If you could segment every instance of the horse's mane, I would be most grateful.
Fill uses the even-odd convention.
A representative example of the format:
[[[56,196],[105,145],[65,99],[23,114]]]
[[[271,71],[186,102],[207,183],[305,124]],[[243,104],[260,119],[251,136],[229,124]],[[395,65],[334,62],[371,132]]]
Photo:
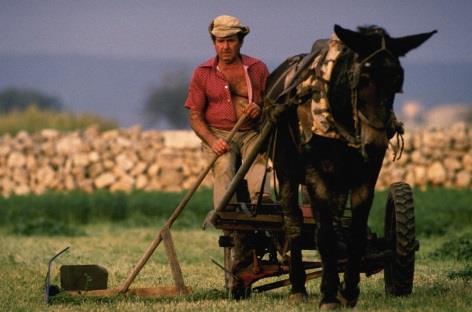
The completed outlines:
[[[359,33],[366,35],[372,35],[389,36],[388,32],[383,28],[376,25],[366,25],[362,26],[358,26],[357,29]]]

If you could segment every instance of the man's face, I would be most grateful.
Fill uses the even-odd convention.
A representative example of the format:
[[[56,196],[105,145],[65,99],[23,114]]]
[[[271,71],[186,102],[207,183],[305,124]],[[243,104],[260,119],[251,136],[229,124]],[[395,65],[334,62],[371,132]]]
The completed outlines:
[[[242,44],[239,40],[237,34],[232,36],[224,37],[216,37],[214,43],[215,50],[219,60],[227,64],[231,64],[238,59],[240,51]]]

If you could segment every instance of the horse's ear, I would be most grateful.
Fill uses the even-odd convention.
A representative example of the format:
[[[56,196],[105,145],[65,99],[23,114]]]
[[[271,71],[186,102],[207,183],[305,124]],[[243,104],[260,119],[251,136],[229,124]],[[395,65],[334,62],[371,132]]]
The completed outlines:
[[[392,38],[388,45],[389,50],[393,52],[397,57],[403,56],[411,50],[416,48],[422,44],[427,40],[434,34],[438,31],[435,30],[431,32],[424,33],[408,36],[397,38]]]
[[[375,50],[375,42],[374,38],[369,38],[369,37],[358,32],[343,28],[335,23],[334,32],[343,43],[348,47],[361,56],[365,56],[369,54]]]

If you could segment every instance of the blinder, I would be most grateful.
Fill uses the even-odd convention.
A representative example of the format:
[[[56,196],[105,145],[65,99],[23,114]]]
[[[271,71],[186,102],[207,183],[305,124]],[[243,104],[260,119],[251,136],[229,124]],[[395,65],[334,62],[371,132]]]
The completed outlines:
[[[399,75],[396,77],[394,77],[394,82],[392,86],[392,91],[395,93],[401,93],[403,85],[403,71],[400,66],[398,62],[398,58],[389,50],[386,47],[385,37],[383,35],[381,38],[381,47],[377,50],[372,53],[362,60],[358,62],[354,61],[350,73],[349,78],[351,90],[356,90],[362,86],[362,82],[365,81],[363,76],[363,67],[371,67],[370,62],[373,58],[382,53],[384,53],[397,64],[400,69]],[[369,79],[366,74],[365,78]]]
[[[361,138],[361,134],[360,123],[365,124],[374,129],[381,131],[389,128],[389,124],[394,117],[392,107],[393,106],[394,94],[402,91],[403,79],[403,71],[399,63],[398,59],[386,46],[385,36],[381,36],[381,47],[360,61],[353,60],[351,69],[349,73],[349,81],[351,92],[351,104],[353,113],[355,137],[355,140],[360,147],[362,155],[366,158],[365,145]],[[388,76],[388,83],[382,83],[383,78],[378,85],[385,91],[380,100],[382,106],[386,107],[389,111],[384,120],[380,121],[370,119],[358,108],[359,90],[368,85],[372,80],[377,81],[373,77],[374,73],[372,72],[374,69],[371,62],[374,58],[383,53],[388,58],[392,60],[395,65],[398,65],[398,72]],[[370,70],[370,74],[365,72],[366,68]]]

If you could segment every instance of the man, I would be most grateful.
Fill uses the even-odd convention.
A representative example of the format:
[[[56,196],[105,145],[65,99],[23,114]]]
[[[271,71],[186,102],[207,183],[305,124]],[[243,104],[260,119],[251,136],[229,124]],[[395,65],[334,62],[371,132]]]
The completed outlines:
[[[209,161],[215,154],[219,155],[212,169],[214,179],[213,196],[213,204],[215,209],[221,201],[227,188],[235,175],[236,160],[240,158],[243,163],[251,150],[258,137],[258,122],[261,115],[263,98],[268,74],[267,66],[260,60],[244,55],[240,53],[244,38],[250,31],[248,27],[243,25],[236,17],[224,15],[216,17],[210,24],[209,29],[215,50],[216,56],[201,64],[195,69],[189,86],[188,97],[184,106],[189,109],[189,118],[192,129],[202,139],[204,152]],[[266,170],[265,156],[257,156],[246,177],[251,201],[256,202]],[[250,258],[241,241],[246,239],[239,235],[235,235],[234,240],[235,248],[233,273],[250,263]],[[248,117],[230,143],[224,140],[238,120],[246,113]],[[263,187],[263,196],[266,200],[270,199],[269,183],[265,183]]]

